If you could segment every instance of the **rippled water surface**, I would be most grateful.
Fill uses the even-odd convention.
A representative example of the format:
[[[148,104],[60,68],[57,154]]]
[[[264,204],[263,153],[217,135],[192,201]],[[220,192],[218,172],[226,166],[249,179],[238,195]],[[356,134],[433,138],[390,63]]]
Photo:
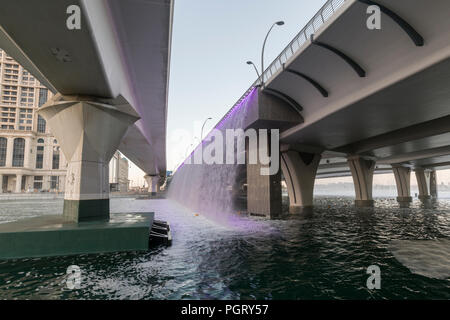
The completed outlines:
[[[435,204],[433,209],[422,209],[417,202],[412,209],[398,209],[395,200],[377,200],[376,208],[357,211],[353,207],[351,198],[321,198],[316,199],[316,210],[312,216],[270,221],[237,216],[228,226],[222,226],[195,214],[168,200],[111,199],[112,212],[155,211],[157,218],[171,223],[174,240],[171,247],[154,249],[146,253],[124,253],[0,261],[0,298],[9,299],[202,299],[387,299],[419,298],[450,299],[450,280],[440,280],[414,274],[394,258],[388,248],[392,240],[450,239],[450,201],[444,200]],[[29,200],[31,201],[0,201],[0,222],[47,213],[62,212],[62,200]],[[65,275],[67,267],[74,264],[80,266],[82,273],[81,289],[71,291],[65,287]],[[381,290],[371,291],[366,288],[367,267],[375,264],[380,266],[382,274]]]

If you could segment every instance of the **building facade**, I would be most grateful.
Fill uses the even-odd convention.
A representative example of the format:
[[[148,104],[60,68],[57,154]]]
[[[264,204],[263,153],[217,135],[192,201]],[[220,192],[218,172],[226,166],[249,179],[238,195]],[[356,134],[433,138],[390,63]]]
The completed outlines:
[[[44,86],[25,69],[2,50],[0,48],[0,193],[41,192],[64,192],[67,162],[56,139],[50,132],[45,120],[37,114],[38,108],[45,104],[54,94]],[[119,182],[124,189],[125,179],[128,187],[128,161],[125,169],[125,164],[119,165]],[[118,163],[124,163],[125,159]]]
[[[128,171],[129,173],[129,163],[127,159],[121,156],[120,152],[116,152],[110,162],[109,167],[109,173],[110,191],[115,192],[128,192],[129,188]]]
[[[37,114],[37,109],[44,104],[52,97],[52,93],[36,79],[25,69],[3,51],[0,50],[0,188],[0,192],[27,192],[50,191],[60,192],[64,190],[65,178],[65,171],[67,164],[56,139],[51,135],[44,119]]]

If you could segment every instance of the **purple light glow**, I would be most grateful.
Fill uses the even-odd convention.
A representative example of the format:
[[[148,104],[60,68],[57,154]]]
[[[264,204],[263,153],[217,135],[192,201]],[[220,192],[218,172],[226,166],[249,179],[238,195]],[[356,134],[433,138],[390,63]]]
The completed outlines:
[[[191,158],[192,156],[197,150],[200,146],[203,146],[206,141],[213,130],[218,129],[220,129],[230,117],[243,107],[253,95],[257,89],[257,87],[256,86],[252,86],[241,98],[225,115],[214,127],[206,136],[196,147],[184,161],[176,168],[174,172],[175,172],[182,168],[185,164],[187,159]]]

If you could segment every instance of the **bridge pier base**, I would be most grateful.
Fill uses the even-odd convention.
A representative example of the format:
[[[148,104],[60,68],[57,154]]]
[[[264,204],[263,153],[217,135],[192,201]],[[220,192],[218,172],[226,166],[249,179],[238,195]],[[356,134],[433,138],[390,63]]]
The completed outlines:
[[[45,118],[53,133],[57,139],[68,162],[63,213],[64,220],[73,222],[107,220],[109,219],[109,172],[108,168],[109,162],[119,145],[129,126],[139,119],[138,115],[122,97],[106,101],[95,97],[77,96],[63,96],[58,94],[39,110],[39,114]]]
[[[427,203],[431,200],[430,189],[429,184],[430,186],[430,173],[425,171],[423,168],[416,168],[415,171],[419,192],[419,197],[418,195],[419,200],[423,203]]]
[[[412,201],[410,190],[410,176],[411,170],[409,167],[405,167],[398,165],[394,165],[392,166],[395,178],[398,194],[397,200],[401,208],[409,208]]]
[[[316,154],[304,153],[292,150],[288,150],[287,152],[283,152],[281,156],[282,157],[281,166],[286,181],[290,202],[289,213],[296,214],[311,213],[313,209],[313,194],[315,178],[321,157],[321,154]]]
[[[148,186],[148,192],[152,194],[150,195],[156,195],[159,191],[160,193],[160,185],[159,180],[160,182],[160,176],[158,175],[146,175],[144,177],[147,182]]]
[[[351,171],[355,189],[355,197],[356,195],[355,204],[356,207],[374,207],[374,201],[372,197],[372,189],[373,175],[375,167],[375,161],[371,160],[367,160],[359,156],[351,156],[347,158],[349,166]]]

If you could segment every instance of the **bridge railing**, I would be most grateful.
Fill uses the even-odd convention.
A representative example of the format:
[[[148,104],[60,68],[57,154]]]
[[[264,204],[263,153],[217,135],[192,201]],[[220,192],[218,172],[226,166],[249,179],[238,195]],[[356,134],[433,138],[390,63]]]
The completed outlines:
[[[313,34],[348,0],[328,0],[316,14],[298,34],[294,38],[274,61],[269,66],[263,73],[264,80],[265,82],[273,76],[276,72],[282,68],[283,64],[299,50],[305,44],[312,34]],[[257,79],[243,95],[239,99],[235,104],[216,125],[214,128],[220,123],[226,119],[231,112],[252,92],[254,88],[260,84],[260,79]],[[208,137],[209,134],[205,136]]]
[[[264,72],[262,76],[264,77],[264,82],[268,81],[276,72],[282,68],[283,64],[299,50],[305,44],[312,34],[314,34],[329,18],[333,16],[336,11],[348,0],[328,0],[320,10],[316,14],[298,34],[294,38],[273,62],[269,66]]]
[[[313,34],[348,0],[328,0],[307,24],[294,38],[281,53],[269,66],[263,73],[264,80],[265,82],[273,76],[277,71],[281,69],[283,64],[299,50],[305,44],[312,34]],[[228,116],[229,113],[244,100],[253,89],[255,87],[260,83],[260,79],[257,79],[251,86],[239,99],[231,109],[224,116],[219,123]]]

